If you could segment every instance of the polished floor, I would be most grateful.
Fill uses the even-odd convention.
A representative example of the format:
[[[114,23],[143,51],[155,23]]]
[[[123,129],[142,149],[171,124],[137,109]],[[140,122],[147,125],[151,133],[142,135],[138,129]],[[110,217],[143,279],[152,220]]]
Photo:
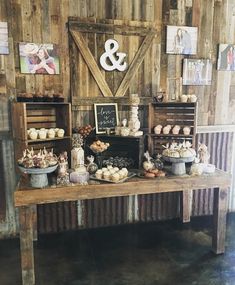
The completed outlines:
[[[211,241],[210,235],[211,231],[211,218],[197,218],[187,225],[183,225],[177,220],[147,224],[122,226],[49,235],[40,236],[39,240],[35,245],[35,257],[36,285],[47,285],[235,285],[235,215],[228,215],[228,222],[226,244],[226,254],[216,256],[210,251]],[[19,239],[0,240],[0,285],[17,285],[21,283]]]

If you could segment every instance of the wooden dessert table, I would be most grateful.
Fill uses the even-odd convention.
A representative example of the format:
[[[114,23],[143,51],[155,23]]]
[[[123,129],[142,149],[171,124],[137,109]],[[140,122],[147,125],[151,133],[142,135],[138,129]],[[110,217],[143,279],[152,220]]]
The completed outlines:
[[[42,189],[36,189],[30,188],[21,180],[14,194],[15,205],[19,210],[20,245],[21,255],[22,281],[24,285],[31,285],[35,284],[34,262],[33,241],[37,239],[36,223],[37,219],[36,205],[41,204],[53,203],[65,201],[71,201],[93,199],[134,195],[173,192],[179,191],[182,193],[181,198],[181,216],[183,222],[189,222],[190,220],[192,190],[214,188],[213,222],[212,249],[216,254],[224,253],[225,249],[226,216],[227,208],[228,188],[231,182],[229,174],[220,170],[216,170],[214,174],[198,176],[189,176],[179,177],[175,176],[167,177],[161,177],[153,179],[146,179],[135,177],[126,182],[119,184],[104,183],[93,185],[80,185],[61,187],[50,187]]]

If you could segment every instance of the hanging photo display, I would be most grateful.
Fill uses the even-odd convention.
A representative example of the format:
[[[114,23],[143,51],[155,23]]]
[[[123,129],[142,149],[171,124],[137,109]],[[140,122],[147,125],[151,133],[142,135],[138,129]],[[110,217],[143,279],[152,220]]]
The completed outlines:
[[[171,54],[185,54],[192,55],[197,53],[197,43],[198,29],[197,27],[179,26],[167,26],[167,36],[166,49],[166,53]]]
[[[212,64],[211,60],[207,59],[184,59],[183,66],[183,85],[211,85],[212,77]]]
[[[8,26],[7,22],[0,22],[0,54],[9,54],[9,50],[8,37]]]
[[[56,45],[52,44],[43,44],[29,43],[21,42],[20,44],[19,42],[20,65],[21,73],[38,74],[60,74],[59,67],[58,47]]]
[[[235,71],[235,45],[229,44],[221,44],[219,45],[218,58],[217,69],[220,70]]]

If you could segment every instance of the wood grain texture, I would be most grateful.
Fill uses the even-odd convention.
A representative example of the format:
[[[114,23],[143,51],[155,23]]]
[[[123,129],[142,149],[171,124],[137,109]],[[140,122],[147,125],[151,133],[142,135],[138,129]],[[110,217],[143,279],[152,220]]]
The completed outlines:
[[[228,203],[228,191],[225,187],[220,189],[216,189],[214,193],[214,198],[213,215],[214,229],[212,239],[212,250],[217,254],[219,254],[224,253],[225,249],[225,243],[226,223],[226,218]]]
[[[102,94],[106,97],[108,97],[112,96],[112,93],[97,65],[92,55],[83,38],[80,34],[81,33],[76,33],[75,31],[70,29],[71,34],[79,49],[82,54],[84,59],[95,79],[98,85],[102,92]]]
[[[183,181],[181,177],[172,177],[153,180],[133,178],[128,182],[120,184],[104,184],[80,186],[72,186],[40,189],[31,190],[27,189],[27,185],[20,185],[19,190],[15,192],[15,207],[37,204],[43,204],[56,202],[94,199],[111,197],[135,195],[143,194],[167,192],[209,188],[214,187],[221,187],[225,188],[230,186],[230,175],[218,169],[214,174],[209,176],[205,175],[197,177],[190,176],[185,178]]]

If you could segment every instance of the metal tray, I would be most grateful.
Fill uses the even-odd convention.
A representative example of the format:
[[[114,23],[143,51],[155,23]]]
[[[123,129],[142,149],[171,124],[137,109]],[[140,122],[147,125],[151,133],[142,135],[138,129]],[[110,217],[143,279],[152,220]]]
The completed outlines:
[[[103,179],[99,179],[94,176],[96,175],[90,175],[90,179],[102,182],[115,183],[115,184],[122,183],[135,176],[137,174],[133,172],[128,172],[128,176],[116,182],[109,180]]]

